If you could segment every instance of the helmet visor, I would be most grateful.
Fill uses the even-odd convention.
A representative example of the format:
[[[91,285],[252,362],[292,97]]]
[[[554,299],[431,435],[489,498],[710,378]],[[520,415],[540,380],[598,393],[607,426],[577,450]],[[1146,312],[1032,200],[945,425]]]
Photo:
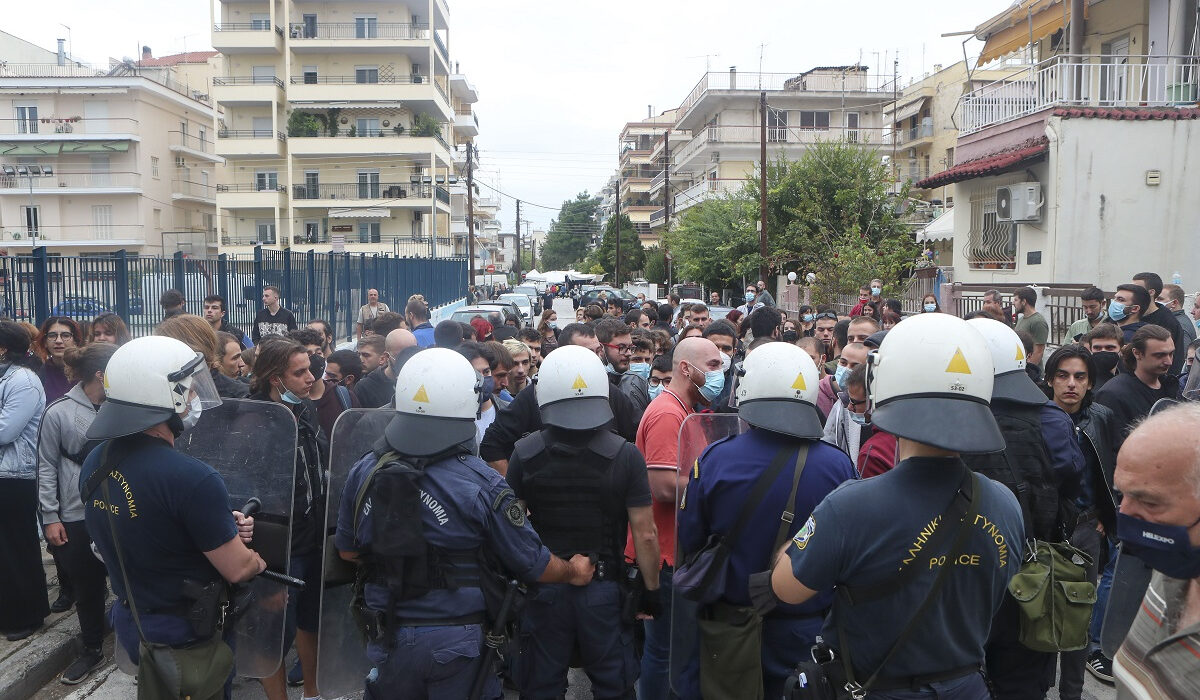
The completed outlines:
[[[198,402],[201,410],[208,410],[219,406],[221,401],[209,370],[203,356],[198,352],[196,358],[178,371],[170,375],[169,379],[177,382],[177,393],[184,389],[184,406],[193,406]]]

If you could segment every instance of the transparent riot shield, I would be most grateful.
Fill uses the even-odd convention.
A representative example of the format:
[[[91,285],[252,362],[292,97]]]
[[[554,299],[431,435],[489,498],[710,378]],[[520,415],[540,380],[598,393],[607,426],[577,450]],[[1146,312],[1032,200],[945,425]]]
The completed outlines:
[[[255,517],[254,539],[249,546],[261,555],[271,571],[288,574],[297,430],[296,420],[290,410],[281,404],[245,399],[225,399],[218,407],[204,411],[197,425],[182,434],[175,442],[175,448],[211,466],[220,473],[229,493],[231,510],[242,510],[251,499],[257,499],[261,506]],[[248,583],[253,598],[246,611],[235,623],[233,643],[236,655],[236,672],[240,676],[262,679],[277,671],[285,652],[283,648],[287,586],[259,576]]]
[[[338,417],[332,432],[326,532],[322,582],[321,611],[317,667],[317,683],[324,697],[360,697],[364,687],[364,679],[372,668],[365,651],[365,643],[354,622],[351,612],[355,566],[340,559],[333,542],[342,497],[348,475],[355,464],[372,450],[395,413],[391,409],[348,409]]]
[[[699,634],[697,622],[698,604],[684,597],[673,589],[669,600],[664,599],[663,605],[670,605],[671,635],[670,660],[670,681],[672,689],[681,696],[699,697]],[[680,475],[686,475],[688,479],[695,473],[702,453],[712,442],[742,433],[749,427],[734,413],[704,413],[688,416],[681,426],[678,445],[677,464]],[[677,503],[684,502],[687,496],[685,487],[677,494]],[[676,543],[676,567],[683,561]],[[677,522],[677,543],[679,533]]]
[[[1102,611],[1103,617],[1101,636],[1101,649],[1108,658],[1112,659],[1123,642],[1135,619],[1141,606],[1154,571],[1136,557],[1127,553],[1119,551],[1117,557],[1106,609]]]

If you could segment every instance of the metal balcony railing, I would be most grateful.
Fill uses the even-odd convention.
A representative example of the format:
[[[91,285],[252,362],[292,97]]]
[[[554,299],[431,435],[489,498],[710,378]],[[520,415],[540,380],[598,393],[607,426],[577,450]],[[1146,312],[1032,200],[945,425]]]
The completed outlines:
[[[214,199],[216,190],[214,185],[189,181],[176,180],[172,182],[172,192],[178,194],[197,198],[208,199]]]
[[[29,190],[31,181],[34,190],[73,189],[87,190],[117,188],[131,189],[141,187],[141,174],[133,172],[57,172],[52,174],[37,176],[0,174],[0,189],[16,189]]]
[[[443,58],[448,62],[448,50],[439,34],[435,31],[432,36],[435,44]]]
[[[269,139],[273,137],[280,141],[287,141],[287,136],[281,132],[268,129],[258,129],[238,130],[222,129],[218,131],[218,139]]]
[[[680,105],[678,112],[681,118],[710,91],[745,91],[834,92],[858,92],[891,93],[897,85],[892,75],[874,74],[848,70],[839,72],[823,71],[806,74],[790,73],[767,73],[727,71],[715,71],[704,74],[690,93]]]
[[[213,82],[214,86],[234,86],[257,85],[269,85],[273,84],[280,89],[284,89],[284,83],[278,77],[272,76],[235,76],[231,77],[223,77],[213,78]]]
[[[282,36],[283,32],[282,28],[277,26],[272,27],[269,23],[252,22],[248,23],[231,23],[213,24],[213,32],[255,31],[269,31],[273,28],[278,35]]]
[[[412,40],[429,39],[429,24],[362,22],[351,22],[349,23],[318,23],[314,24],[294,23],[290,25],[289,35],[293,39],[408,39]]]
[[[433,196],[433,186],[408,183],[322,183],[292,185],[292,199],[297,200],[338,200],[361,199],[391,200],[429,198]]]
[[[135,134],[139,132],[138,120],[129,118],[83,118],[76,116],[39,116],[23,119],[0,119],[0,135],[29,134]],[[4,68],[0,64],[0,72]]]
[[[334,84],[339,85],[356,84],[363,85],[386,84],[423,84],[429,82],[429,77],[421,75],[406,75],[378,76],[371,80],[365,80],[356,75],[306,75],[291,77],[289,82],[293,85],[316,84]]]
[[[232,192],[236,192],[240,193],[247,192],[271,192],[273,193],[284,192],[286,188],[282,185],[278,185],[271,187],[260,185],[256,183],[238,183],[234,184],[220,184],[215,186],[215,191],[219,193]]]
[[[197,151],[209,154],[213,153],[213,141],[199,136],[178,131],[169,132],[171,146],[186,148]]]

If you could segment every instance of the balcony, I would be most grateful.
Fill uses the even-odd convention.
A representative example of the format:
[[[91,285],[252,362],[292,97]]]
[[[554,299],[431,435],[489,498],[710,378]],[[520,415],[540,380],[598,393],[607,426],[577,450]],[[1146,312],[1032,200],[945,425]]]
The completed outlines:
[[[202,161],[218,163],[224,160],[219,156],[215,155],[213,142],[201,136],[178,131],[170,131],[169,136],[169,150],[173,153],[181,155],[187,155]]]
[[[649,192],[652,196],[658,192],[666,183],[667,170],[664,170],[652,178],[650,185]]]
[[[922,144],[927,140],[932,139],[934,135],[934,124],[930,121],[908,129],[899,129],[897,132],[897,144],[909,147],[914,147]],[[888,138],[885,134],[884,141],[887,144]]]
[[[286,190],[282,185],[272,186],[256,183],[219,184],[215,187],[218,209],[287,209]]]
[[[430,201],[435,195],[435,185],[408,183],[343,183],[301,184],[292,186],[292,199],[294,207],[329,207],[331,202],[335,202],[335,206],[348,205],[359,206],[430,207]]]
[[[7,142],[36,142],[41,144],[42,150],[38,153],[13,153],[10,147],[0,151],[7,155],[36,155],[57,154],[62,147],[47,146],[52,143],[95,141],[140,141],[138,120],[129,118],[86,118],[65,116],[55,116],[35,117],[31,119],[0,119],[0,140]],[[118,150],[127,150],[127,143],[124,148]]]
[[[251,22],[249,23],[222,23],[213,26],[211,41],[214,49],[223,53],[277,53],[283,50],[283,29],[277,26],[273,27],[267,22]]]
[[[462,74],[451,74],[449,77],[450,87],[455,96],[464,103],[474,103],[478,101],[478,94],[473,84]]]
[[[388,128],[371,129],[360,131],[355,127],[352,134],[350,129],[340,130],[333,137],[327,134],[299,135],[293,136],[288,143],[291,155],[302,156],[384,155],[436,153],[441,161],[451,163],[449,146],[441,136],[415,136],[408,130],[398,133]]]
[[[454,126],[456,135],[465,138],[473,138],[479,134],[479,127],[478,116],[469,108],[459,108],[456,112]]]
[[[441,36],[435,31],[432,36],[433,36],[434,43],[438,50],[443,60],[449,63],[448,56],[448,50]]]
[[[374,51],[403,49],[407,43],[413,48],[427,46],[431,33],[428,24],[365,22],[323,23],[307,24],[302,22],[291,24],[289,29],[290,47],[296,52],[313,51]]]
[[[976,133],[995,125],[1014,121],[1058,106],[1121,107],[1195,106],[1200,60],[1193,56],[1128,56],[1070,55],[1064,54],[1053,57],[968,93],[960,99],[961,126],[959,132],[960,137]]]
[[[661,207],[650,214],[650,223],[651,229],[662,225],[666,219],[666,211],[665,207]]]
[[[210,184],[187,181],[175,180],[172,184],[172,201],[184,201],[211,205],[215,205],[215,186]]]
[[[691,129],[693,125],[686,124],[693,112],[700,116],[703,110],[695,110],[696,106],[707,98],[727,97],[734,93],[756,97],[760,91],[800,94],[823,93],[872,93],[878,100],[879,93],[892,94],[896,85],[893,76],[870,74],[860,71],[813,70],[806,73],[764,73],[731,71],[725,72],[709,72],[703,75],[691,92],[680,105],[677,112],[679,127]]]
[[[99,70],[80,63],[61,65],[54,63],[10,63],[0,62],[0,78],[85,79],[95,79],[96,84],[109,88],[116,86],[130,84],[124,81],[136,83],[143,79],[206,105],[211,105],[211,100],[207,94],[186,84],[161,77],[154,73],[134,75],[110,75],[110,69]],[[87,80],[72,80],[59,83],[39,83],[36,87],[43,88],[64,85],[90,87]]]
[[[422,75],[377,76],[372,80],[363,80],[359,75],[313,75],[292,76],[289,81],[288,96],[289,101],[311,103],[356,102],[415,103],[416,110],[440,114],[448,117],[452,112],[441,86]]]
[[[281,98],[284,84],[279,78],[272,76],[228,76],[213,78],[213,95],[216,101],[224,105],[240,105],[244,106],[275,102]]]
[[[649,165],[652,161],[652,150],[648,149],[643,150],[627,148],[621,152],[620,161],[622,165]]]
[[[741,126],[711,126],[700,130],[694,138],[673,155],[674,167],[682,171],[696,171],[704,169],[711,162],[717,162],[717,158],[728,160],[758,160],[761,129],[758,125]],[[890,140],[884,140],[884,130],[877,128],[852,128],[836,126],[809,127],[795,126],[772,126],[767,129],[768,157],[774,157],[780,148],[811,145],[821,141],[834,141],[843,140],[847,143],[875,147],[890,144]],[[837,113],[831,110],[830,117]]]
[[[256,156],[282,157],[284,144],[288,138],[282,133],[268,129],[259,129],[237,130],[223,129],[218,131],[217,152],[227,158],[251,157]]]
[[[0,195],[9,195],[13,194],[30,195],[32,185],[32,195],[93,195],[142,194],[141,174],[132,172],[62,172],[37,175],[25,175],[18,171],[26,166],[18,166],[15,174],[9,172],[12,166],[5,166],[0,177]]]

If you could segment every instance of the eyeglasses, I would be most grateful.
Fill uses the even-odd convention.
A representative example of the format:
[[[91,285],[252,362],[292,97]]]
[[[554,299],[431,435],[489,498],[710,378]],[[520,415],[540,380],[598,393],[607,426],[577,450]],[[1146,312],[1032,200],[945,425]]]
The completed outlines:
[[[673,377],[668,376],[666,377],[651,377],[648,381],[651,386],[657,386],[661,384],[664,385],[669,386]]]
[[[600,343],[605,347],[615,350],[621,354],[632,354],[634,347],[632,344],[623,344],[615,345],[608,343]]]
[[[69,332],[47,332],[44,337],[49,340],[54,340],[61,339],[65,340],[74,338],[73,334]]]
[[[852,397],[848,397],[848,401],[849,405],[855,407],[864,405],[868,403],[867,399],[865,397],[863,400],[859,401],[854,400]]]

